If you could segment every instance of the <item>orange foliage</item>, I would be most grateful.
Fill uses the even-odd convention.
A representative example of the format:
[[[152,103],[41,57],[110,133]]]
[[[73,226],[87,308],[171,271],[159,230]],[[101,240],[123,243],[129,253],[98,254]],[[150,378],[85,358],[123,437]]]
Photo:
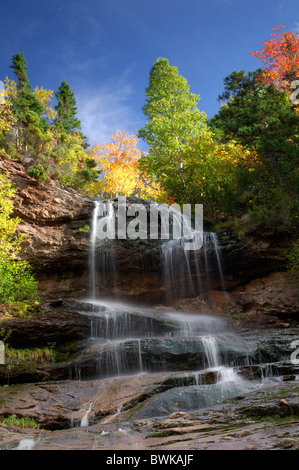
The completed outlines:
[[[294,33],[281,30],[285,27],[282,25],[278,25],[272,29],[271,39],[263,42],[263,47],[258,51],[250,53],[252,56],[262,60],[265,65],[260,80],[266,85],[272,83],[281,91],[290,92],[290,87],[293,81],[299,78],[299,39],[298,32]]]
[[[139,167],[139,159],[147,152],[142,152],[136,147],[137,143],[137,138],[134,134],[130,136],[125,133],[118,130],[112,136],[112,141],[103,145],[99,143],[95,143],[90,151],[92,158],[98,163],[98,169],[102,171],[99,180],[91,185],[89,193],[95,196],[100,196],[106,198],[121,196],[134,196],[157,200],[163,200],[163,193],[158,184],[151,185],[146,183],[141,179]]]

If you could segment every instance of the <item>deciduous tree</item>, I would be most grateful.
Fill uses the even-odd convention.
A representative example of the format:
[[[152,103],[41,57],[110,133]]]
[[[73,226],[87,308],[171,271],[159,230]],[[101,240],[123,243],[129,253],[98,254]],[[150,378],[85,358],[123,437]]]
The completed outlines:
[[[252,56],[262,60],[264,67],[261,74],[259,76],[259,80],[265,85],[273,84],[281,91],[285,91],[291,94],[291,86],[292,82],[299,79],[299,37],[298,33],[283,31],[284,25],[278,25],[272,29],[271,39],[263,42],[263,47],[258,51],[250,53]]]
[[[191,92],[186,79],[180,75],[177,68],[170,65],[167,59],[160,58],[154,63],[149,76],[149,84],[146,90],[146,102],[143,111],[147,119],[145,126],[138,131],[138,136],[146,141],[149,146],[149,154],[142,158],[142,169],[150,177],[156,180],[167,191],[164,185],[165,175],[179,178],[185,202],[191,202],[186,185],[182,156],[186,147],[200,136],[208,132],[206,117],[197,107],[199,96]]]
[[[103,197],[120,196],[128,196],[133,195],[141,197],[146,197],[161,201],[163,197],[160,187],[157,183],[142,180],[139,166],[140,158],[146,154],[137,148],[137,137],[118,130],[111,136],[111,141],[105,144],[95,143],[89,152],[96,161],[99,169],[101,173],[101,177],[91,186],[90,191],[92,195],[102,195]]]

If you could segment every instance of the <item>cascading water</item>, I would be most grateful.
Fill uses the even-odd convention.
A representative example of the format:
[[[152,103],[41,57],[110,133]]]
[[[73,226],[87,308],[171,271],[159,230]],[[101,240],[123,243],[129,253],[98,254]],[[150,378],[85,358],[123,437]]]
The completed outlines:
[[[91,228],[90,244],[89,257],[89,263],[90,283],[90,287],[91,299],[95,299],[96,297],[98,281],[98,277],[97,254],[97,244],[96,246],[97,238],[97,228],[98,218],[100,206],[100,201],[95,201],[95,208],[93,212]]]
[[[100,206],[100,202],[96,200],[91,226],[89,263],[90,271],[90,292],[92,308],[89,313],[91,320],[91,346],[81,354],[79,364],[74,367],[71,378],[89,379],[174,370],[189,370],[194,372],[195,387],[200,385],[203,375],[208,371],[215,375],[214,383],[218,391],[216,396],[227,397],[247,387],[245,381],[239,377],[233,367],[248,364],[248,356],[242,342],[231,332],[229,324],[222,318],[209,315],[166,311],[162,312],[147,308],[140,309],[120,303],[103,301],[99,297],[99,273],[102,269],[109,275],[98,237],[98,231],[105,223],[107,227],[114,221],[108,207],[105,212]],[[190,251],[185,248],[184,240],[177,239],[164,242],[160,248],[165,286],[166,302],[171,304],[175,299],[186,296],[195,296],[204,291],[209,291],[212,287],[213,276],[216,272],[219,279],[218,284],[224,290],[224,282],[221,256],[216,235],[212,233],[202,233],[202,247],[196,251]],[[82,418],[81,426],[88,425],[88,416],[91,410],[91,406]],[[183,216],[175,213],[176,220]],[[181,366],[180,357],[185,361]],[[179,359],[174,362],[177,353]]]
[[[89,409],[85,410],[85,413],[81,420],[80,425],[82,427],[87,427],[89,424],[89,415],[92,410],[94,403],[90,403]]]
[[[90,297],[94,300],[98,297],[99,291],[98,287],[99,283],[99,277],[100,269],[104,278],[107,277],[107,273],[114,270],[114,265],[110,270],[110,260],[108,254],[99,249],[98,233],[99,225],[102,230],[106,225],[106,232],[114,231],[113,207],[111,201],[107,201],[104,205],[102,201],[96,200],[92,218],[90,237],[89,264],[90,290]]]
[[[203,232],[202,249],[194,251],[187,251],[180,239],[167,242],[162,245],[161,250],[163,269],[163,274],[165,289],[165,300],[168,305],[173,304],[177,299],[187,297],[193,297],[204,292],[209,292],[212,288],[212,281],[213,273],[215,273],[220,283],[221,290],[225,290],[225,285],[220,250],[216,234],[212,232]]]
[[[217,344],[216,338],[212,336],[209,335],[203,338],[203,343],[208,364],[208,368],[211,369],[215,368],[219,368],[219,358]]]

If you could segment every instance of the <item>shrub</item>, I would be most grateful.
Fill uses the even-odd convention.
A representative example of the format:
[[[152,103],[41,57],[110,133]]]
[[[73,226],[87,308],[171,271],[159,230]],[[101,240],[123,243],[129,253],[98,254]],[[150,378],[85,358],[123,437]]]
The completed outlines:
[[[36,166],[30,166],[27,171],[29,176],[36,179],[38,181],[44,181],[47,179],[48,173],[48,168],[42,165],[43,164],[39,164]]]
[[[286,256],[288,261],[287,266],[289,270],[294,271],[299,271],[299,244],[293,244],[291,249],[290,251],[286,253]]]
[[[21,302],[24,300],[32,299],[37,297],[38,289],[38,284],[33,275],[27,262],[2,256],[0,251],[0,300],[2,303],[15,302]]]
[[[20,219],[11,217],[13,210],[13,203],[12,199],[14,195],[15,191],[7,175],[0,173],[0,302],[4,303],[9,302],[16,302],[34,298],[37,294],[37,283],[30,269],[30,265],[25,261],[18,260],[18,254],[21,249],[21,246],[25,235],[17,233],[17,229]]]

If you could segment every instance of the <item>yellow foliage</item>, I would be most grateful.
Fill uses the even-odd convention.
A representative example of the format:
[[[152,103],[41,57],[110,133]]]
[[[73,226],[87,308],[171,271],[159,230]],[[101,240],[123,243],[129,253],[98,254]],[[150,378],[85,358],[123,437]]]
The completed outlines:
[[[95,143],[90,151],[92,158],[97,162],[99,171],[101,169],[101,178],[96,182],[91,184],[89,191],[90,195],[100,195],[103,197],[128,196],[136,196],[151,199],[159,200],[163,199],[163,193],[160,187],[157,183],[153,184],[146,183],[141,179],[139,165],[139,159],[147,153],[141,151],[136,147],[138,138],[134,135],[129,136],[126,132],[116,131],[112,137],[112,141],[103,145],[99,143]]]
[[[16,118],[13,114],[13,100],[16,95],[16,83],[10,80],[6,76],[4,89],[1,94],[1,98],[2,98],[0,106],[0,134],[8,131],[12,129],[16,122]]]
[[[53,95],[53,91],[51,90],[47,90],[42,87],[41,88],[37,87],[34,89],[34,93],[38,100],[40,104],[44,107],[45,111],[45,112],[42,117],[44,117],[50,120],[50,119],[54,119],[56,117],[57,113],[51,106],[51,102]]]
[[[82,170],[85,161],[90,155],[82,148],[82,136],[78,133],[62,134],[58,129],[51,129],[47,131],[50,138],[47,151],[50,157],[47,163],[52,174],[53,177],[57,173],[59,181],[64,184],[68,184],[72,185],[76,176],[76,172]]]

